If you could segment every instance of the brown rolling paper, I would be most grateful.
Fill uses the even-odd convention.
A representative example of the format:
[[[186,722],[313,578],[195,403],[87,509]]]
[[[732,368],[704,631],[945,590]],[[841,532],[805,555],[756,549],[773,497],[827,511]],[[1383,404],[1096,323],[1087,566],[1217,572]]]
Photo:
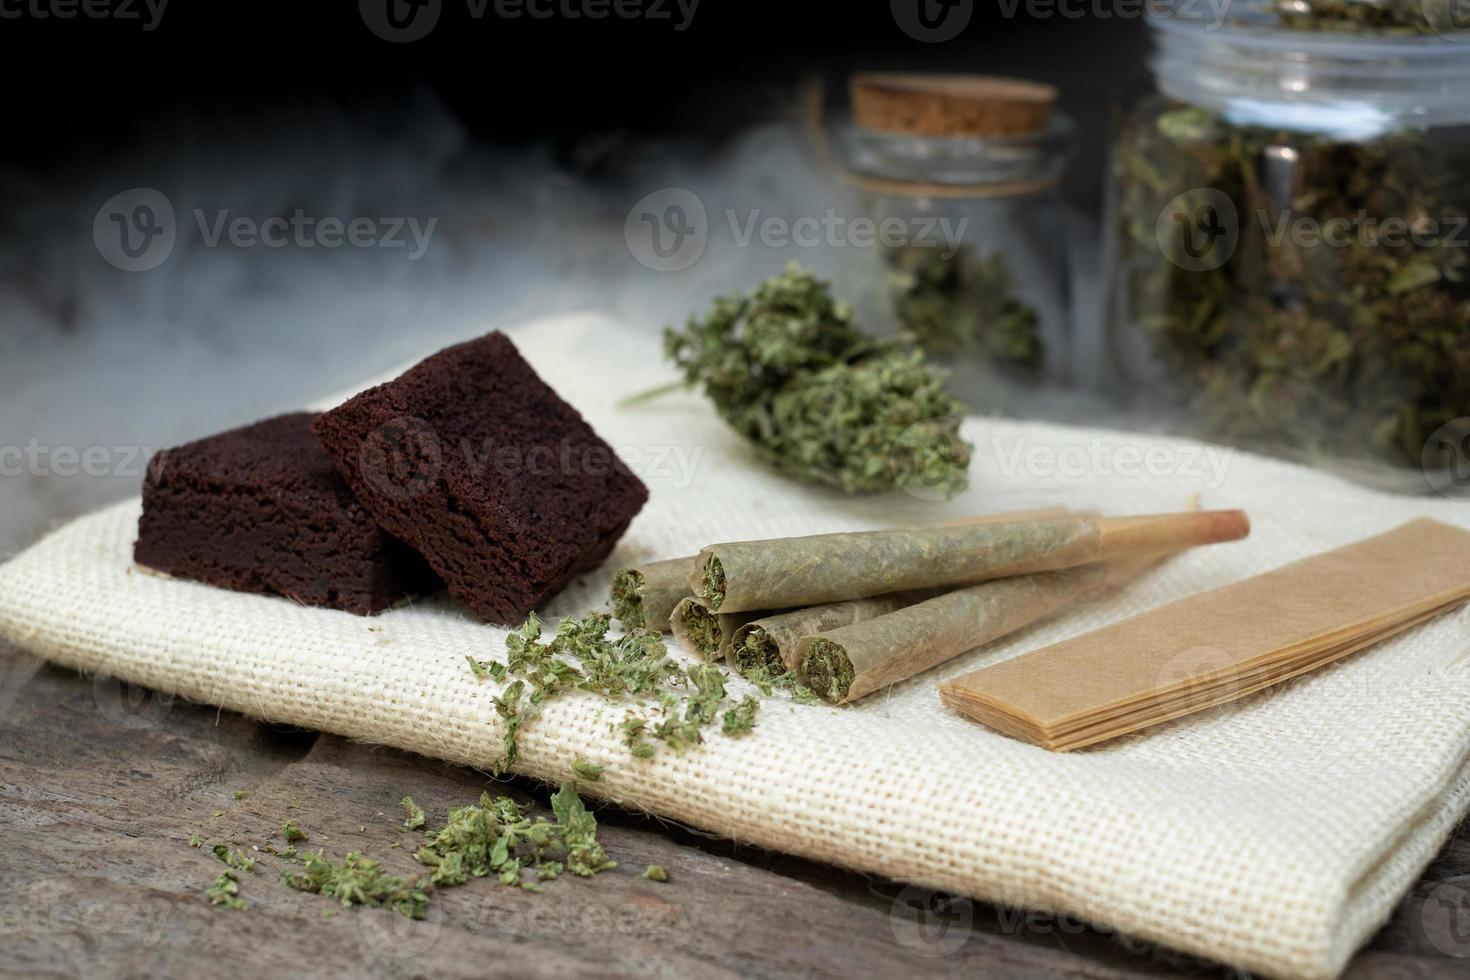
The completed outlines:
[[[1429,519],[1418,519],[1389,532],[1158,608],[1093,632],[982,669],[940,686],[941,699],[953,710],[1007,734],[1055,750],[1069,750],[1100,742],[1243,696],[1331,662],[1470,599],[1470,532]]]
[[[1008,577],[957,589],[877,617],[799,640],[795,652],[810,688],[831,703],[847,703],[929,669],[960,654],[1036,622],[1105,584],[1108,578],[1106,565],[1094,564],[1073,568]]]
[[[711,661],[728,659],[734,634],[739,627],[761,613],[715,613],[697,598],[687,597],[677,604],[670,618],[673,636],[682,647],[704,660]]]
[[[612,612],[625,629],[646,628],[667,632],[670,627],[670,617],[676,605],[689,594],[688,578],[697,560],[696,555],[651,562],[618,570],[615,574],[611,589]]]
[[[738,628],[733,635],[730,653],[731,666],[742,674],[764,667],[772,677],[799,670],[798,643],[803,637],[825,632],[887,614],[932,595],[931,590],[884,595],[807,607],[756,619]]]
[[[1215,511],[1118,518],[1076,515],[1044,519],[929,528],[834,534],[714,545],[703,550],[689,581],[693,591],[712,610],[726,612],[816,605],[909,590],[973,584],[984,580],[1063,568],[1244,537],[1250,528],[1243,511]]]

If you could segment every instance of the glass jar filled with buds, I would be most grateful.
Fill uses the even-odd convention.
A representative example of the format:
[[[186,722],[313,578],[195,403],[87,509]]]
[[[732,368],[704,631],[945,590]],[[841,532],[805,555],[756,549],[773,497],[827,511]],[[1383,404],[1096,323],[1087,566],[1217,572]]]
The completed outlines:
[[[852,298],[860,322],[881,333],[906,331],[948,372],[953,394],[976,410],[1016,409],[1039,382],[1063,380],[1068,371],[1069,279],[1058,185],[1070,144],[1071,125],[1054,107],[1057,91],[1049,85],[986,76],[861,73],[850,78],[851,122],[838,128],[838,173],[861,197],[856,210],[872,222],[877,248],[847,250],[837,276],[840,294]]]
[[[1153,412],[1171,405],[1191,430],[1208,438],[1318,463],[1381,486],[1418,490],[1451,467],[1470,435],[1470,231],[1470,34],[1453,21],[1453,0],[1256,0],[1232,6],[1220,22],[1200,4],[1153,5],[1151,70],[1155,91],[1126,116],[1116,137],[1110,177],[1108,311],[1112,374],[1119,390]]]

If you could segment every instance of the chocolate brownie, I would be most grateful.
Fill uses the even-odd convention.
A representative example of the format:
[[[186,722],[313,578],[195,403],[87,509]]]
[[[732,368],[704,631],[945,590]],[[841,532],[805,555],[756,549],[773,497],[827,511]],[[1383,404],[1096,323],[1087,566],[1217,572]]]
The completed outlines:
[[[311,432],[312,413],[295,413],[274,418],[162,452],[151,462],[143,490],[143,508],[134,555],[138,563],[171,574],[238,591],[277,593],[310,605],[333,607],[362,615],[377,612],[406,597],[439,589],[442,585],[417,553],[381,530],[357,500]]]
[[[448,585],[449,592],[477,617],[493,623],[515,624],[561,589],[576,574],[602,561],[647,499],[647,490],[584,419],[536,375],[508,338],[497,332],[434,354],[393,381],[364,392],[317,419],[314,430],[361,501],[384,528],[416,548]]]

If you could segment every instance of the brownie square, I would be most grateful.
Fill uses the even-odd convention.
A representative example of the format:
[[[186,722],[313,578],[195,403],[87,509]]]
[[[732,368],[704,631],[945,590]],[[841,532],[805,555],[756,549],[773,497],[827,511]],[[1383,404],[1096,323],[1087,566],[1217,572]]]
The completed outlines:
[[[438,352],[389,383],[371,389],[317,418],[315,431],[360,500],[384,528],[416,548],[445,581],[451,594],[483,621],[513,625],[562,589],[575,574],[602,562],[647,499],[647,489],[582,418],[536,375],[508,338],[497,332]]]
[[[276,417],[162,452],[150,464],[143,490],[143,508],[134,555],[138,564],[231,590],[280,594],[310,605],[331,607],[362,615],[375,613],[409,596],[436,590],[442,585],[420,555],[382,531],[358,502],[312,433],[313,414],[299,413]]]

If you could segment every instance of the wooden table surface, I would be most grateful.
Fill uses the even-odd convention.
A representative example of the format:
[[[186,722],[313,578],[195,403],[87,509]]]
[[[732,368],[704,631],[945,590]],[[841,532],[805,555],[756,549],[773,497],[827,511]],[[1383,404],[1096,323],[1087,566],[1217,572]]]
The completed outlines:
[[[401,874],[422,871],[410,858],[416,836],[401,831],[401,797],[412,794],[434,821],[488,789],[545,806],[547,788],[524,779],[498,783],[473,770],[317,733],[275,726],[38,662],[12,649],[0,656],[0,969],[7,976],[498,976],[774,977],[923,976],[1070,978],[1242,976],[1234,971],[1070,922],[945,896],[726,841],[606,806],[597,810],[606,849],[620,867],[590,880],[563,878],[535,895],[482,879],[435,893],[427,919],[416,923],[386,911],[347,908],[285,886],[271,857],[242,879],[243,911],[211,906],[203,891],[224,868],[208,849],[220,841],[245,848],[274,841],[284,820],[293,819],[330,855],[360,849]],[[1470,848],[1462,826],[1387,924],[1350,966],[1349,978],[1470,977],[1470,953],[1470,903],[1425,917],[1448,893],[1437,884],[1470,872]],[[650,862],[668,868],[668,883],[639,880]],[[205,839],[202,849],[187,846],[193,832]]]

